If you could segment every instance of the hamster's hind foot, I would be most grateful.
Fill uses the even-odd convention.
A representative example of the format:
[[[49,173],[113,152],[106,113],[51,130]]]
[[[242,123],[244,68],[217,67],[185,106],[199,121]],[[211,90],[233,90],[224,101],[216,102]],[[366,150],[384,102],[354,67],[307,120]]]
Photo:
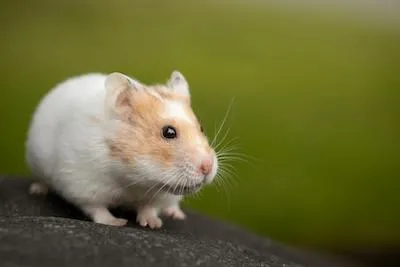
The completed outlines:
[[[85,213],[88,216],[96,223],[113,226],[117,226],[119,227],[124,226],[127,224],[128,220],[114,217],[106,207],[100,206],[94,206],[89,205],[85,206],[80,207]]]
[[[128,220],[126,219],[121,218],[117,218],[113,217],[115,218],[106,221],[100,222],[97,223],[107,224],[105,225],[115,226],[119,227],[124,226],[127,224]]]
[[[29,192],[30,194],[35,195],[45,195],[47,194],[49,190],[48,186],[41,182],[34,182],[30,185]]]

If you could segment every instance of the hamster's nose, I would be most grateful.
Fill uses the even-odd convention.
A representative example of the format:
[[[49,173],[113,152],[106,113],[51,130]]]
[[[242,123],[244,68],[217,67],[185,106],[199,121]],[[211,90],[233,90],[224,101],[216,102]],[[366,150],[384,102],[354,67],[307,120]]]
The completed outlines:
[[[203,160],[200,166],[200,169],[199,169],[202,174],[207,175],[211,172],[213,163],[212,158],[208,158],[204,160]]]

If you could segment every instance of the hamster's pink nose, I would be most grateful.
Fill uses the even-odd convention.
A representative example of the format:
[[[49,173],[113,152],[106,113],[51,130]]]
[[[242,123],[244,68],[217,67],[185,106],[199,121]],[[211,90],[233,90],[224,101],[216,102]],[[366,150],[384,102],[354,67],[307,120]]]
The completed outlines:
[[[203,161],[200,166],[200,172],[205,175],[207,175],[211,172],[212,168],[213,161],[211,160],[213,159],[207,159],[203,160]]]

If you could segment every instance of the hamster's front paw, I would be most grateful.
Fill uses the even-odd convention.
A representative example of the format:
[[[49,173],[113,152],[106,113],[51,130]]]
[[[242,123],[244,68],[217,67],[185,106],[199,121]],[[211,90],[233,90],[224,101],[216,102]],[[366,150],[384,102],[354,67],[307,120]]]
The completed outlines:
[[[179,220],[184,220],[186,219],[186,215],[185,214],[180,208],[181,207],[176,206],[172,206],[163,210],[163,212],[166,216],[171,217],[174,219]]]
[[[98,223],[112,226],[119,226],[117,227],[124,226],[127,224],[128,220],[120,218],[110,218],[110,219],[96,222]]]
[[[96,223],[113,226],[117,226],[119,227],[124,226],[127,224],[128,220],[121,218],[114,217],[106,207],[97,205],[83,205],[85,206],[81,206],[82,211],[83,211]]]
[[[162,227],[162,221],[157,215],[157,213],[155,209],[154,208],[146,207],[147,208],[139,209],[137,217],[137,222],[143,227],[149,226],[151,229],[160,228]]]

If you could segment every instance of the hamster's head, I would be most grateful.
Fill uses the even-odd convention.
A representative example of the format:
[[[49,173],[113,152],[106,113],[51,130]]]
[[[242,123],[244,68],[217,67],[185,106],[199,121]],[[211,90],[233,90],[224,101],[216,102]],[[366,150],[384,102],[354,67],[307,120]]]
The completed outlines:
[[[218,167],[218,162],[216,154],[203,130],[203,128],[191,106],[190,91],[187,81],[179,71],[173,71],[168,81],[164,84],[146,85],[121,73],[110,73],[106,79],[105,85],[107,93],[106,100],[106,112],[109,122],[113,123],[112,132],[107,141],[110,157],[119,163],[129,181],[133,183],[147,188],[179,195],[189,194],[200,190],[203,186],[211,183],[215,178]]]

